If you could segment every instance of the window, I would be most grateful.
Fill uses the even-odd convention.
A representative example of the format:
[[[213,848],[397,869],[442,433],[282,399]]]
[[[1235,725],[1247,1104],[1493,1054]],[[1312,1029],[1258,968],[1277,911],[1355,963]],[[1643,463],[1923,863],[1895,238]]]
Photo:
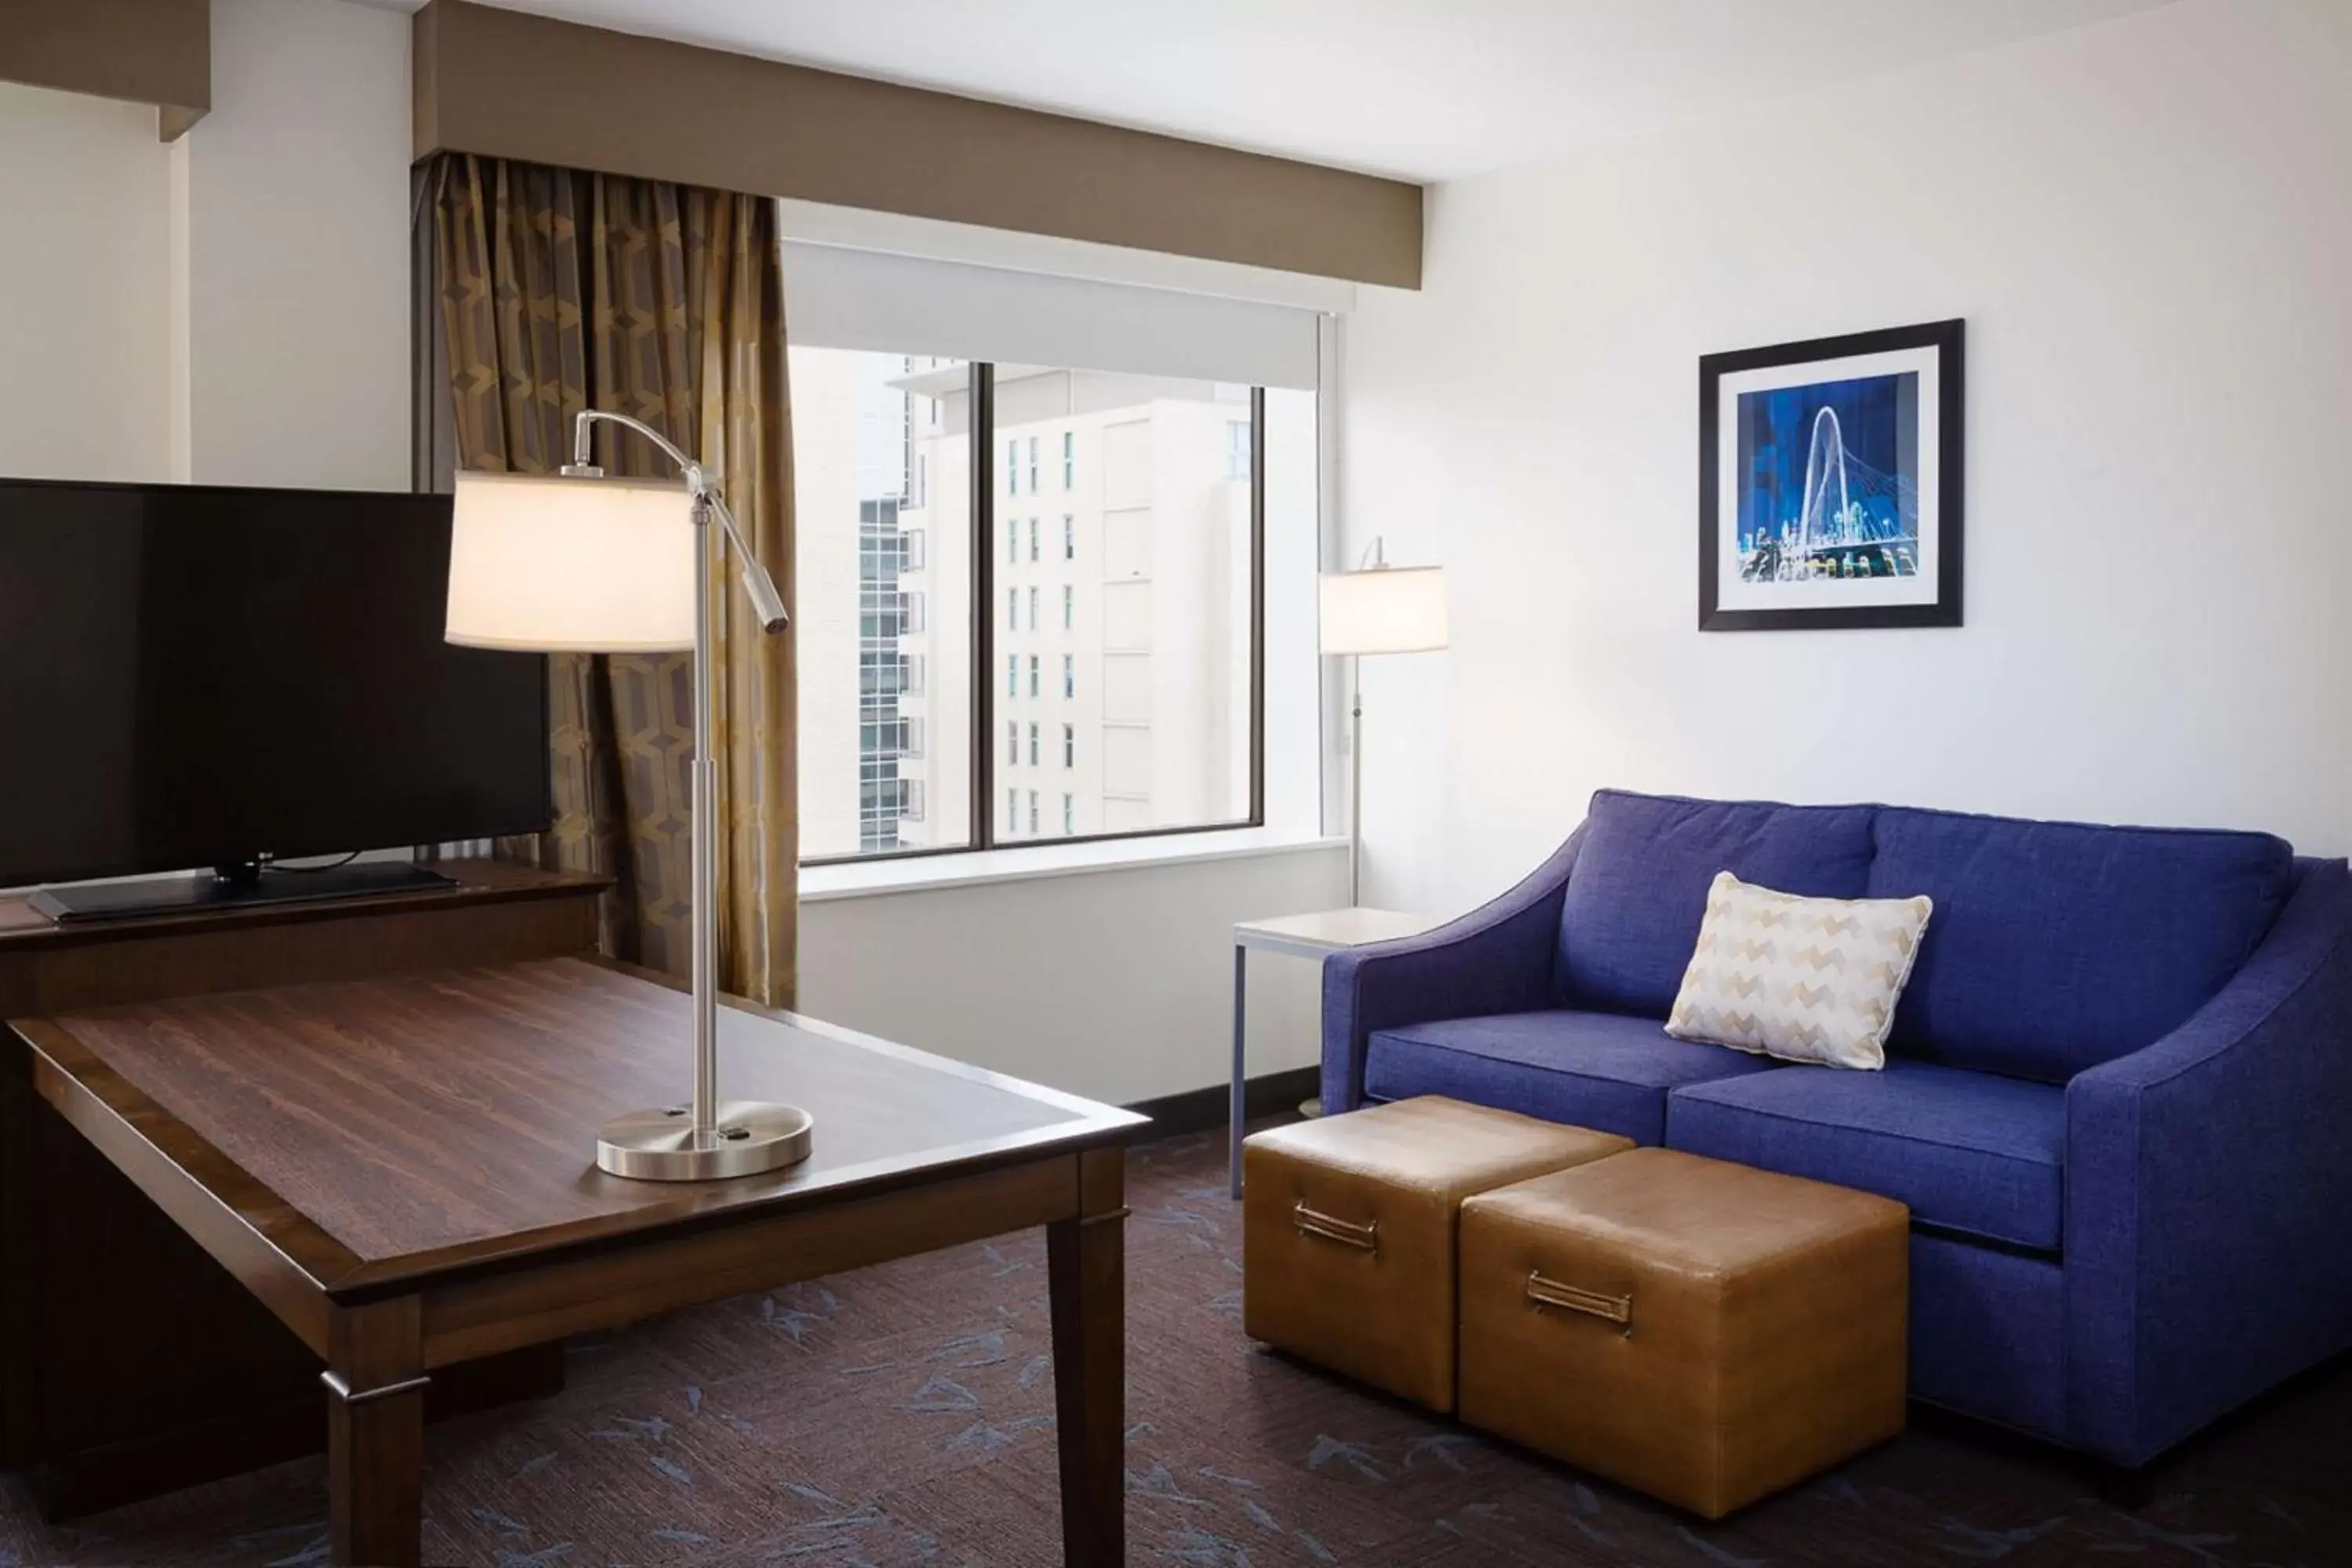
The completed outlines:
[[[989,847],[1003,838],[1107,837],[1260,821],[1262,561],[1271,537],[1288,559],[1315,503],[1314,393],[1050,366],[1050,362],[986,364],[795,346],[792,353],[803,847],[809,860]],[[1291,578],[1285,563],[1276,651],[1287,671]],[[1058,741],[1061,788],[1029,789]],[[1048,513],[1038,496],[1055,463],[1064,511]],[[1045,573],[1051,518],[1059,517],[1061,573]],[[1041,706],[1056,659],[1060,710],[1047,721]],[[1081,505],[1087,528],[1086,575],[1076,571]],[[1077,499],[1079,437],[1087,446],[1087,496]],[[1044,647],[1056,590],[1061,637]],[[1079,704],[1076,666],[1087,658],[1089,690]],[[1077,625],[1079,587],[1087,590],[1085,637]],[[1268,376],[1302,374],[1268,360]]]
[[[967,470],[968,420],[947,412],[948,395],[968,400],[971,366],[887,354],[794,345],[788,350],[794,400],[794,572],[801,587],[794,611],[800,689],[799,828],[805,855],[816,859],[969,844],[975,836],[967,785],[939,794],[930,787],[945,768],[968,775],[972,714],[968,684],[944,695],[929,688],[924,674],[934,642],[961,650],[971,644],[970,555],[951,550],[950,563],[931,563],[928,544],[937,530],[967,541],[974,522],[971,495],[946,477]]]

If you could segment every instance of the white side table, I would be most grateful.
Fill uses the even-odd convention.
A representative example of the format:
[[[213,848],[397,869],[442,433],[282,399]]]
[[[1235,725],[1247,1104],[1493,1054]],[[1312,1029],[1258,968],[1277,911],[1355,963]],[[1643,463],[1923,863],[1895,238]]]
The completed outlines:
[[[1246,959],[1251,949],[1320,960],[1335,952],[1418,935],[1445,922],[1438,918],[1360,907],[1240,922],[1234,927],[1234,1036],[1229,1110],[1229,1171],[1232,1197],[1238,1199],[1243,1191],[1242,1146],[1244,1133],[1245,1076]]]

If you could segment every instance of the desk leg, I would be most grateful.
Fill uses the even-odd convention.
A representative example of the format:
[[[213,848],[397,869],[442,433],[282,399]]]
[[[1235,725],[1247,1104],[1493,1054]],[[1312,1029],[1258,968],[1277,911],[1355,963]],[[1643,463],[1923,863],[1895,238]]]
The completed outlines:
[[[1066,1568],[1121,1568],[1125,1561],[1124,1496],[1124,1245],[1123,1151],[1114,1147],[1080,1155],[1081,1217],[1048,1226],[1049,1282],[1053,1331]]]
[[[424,1399],[426,1384],[422,1359],[420,1304],[408,1296],[358,1307],[332,1309],[330,1329],[330,1369],[322,1377],[328,1390],[331,1536],[333,1564],[373,1568],[415,1568],[421,1558]]]
[[[1243,1143],[1245,1111],[1245,1090],[1246,948],[1237,943],[1234,948],[1233,1055],[1229,1095],[1229,1175],[1231,1197],[1238,1201],[1243,1194]]]

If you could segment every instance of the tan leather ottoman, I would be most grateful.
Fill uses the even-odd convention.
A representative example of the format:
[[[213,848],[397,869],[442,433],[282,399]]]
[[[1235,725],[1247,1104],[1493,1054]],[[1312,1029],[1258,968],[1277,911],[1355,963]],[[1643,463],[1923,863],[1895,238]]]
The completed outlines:
[[[1464,1203],[1461,1236],[1461,1419],[1706,1517],[1716,1519],[1901,1431],[1906,1418],[1908,1210],[1879,1196],[1666,1150],[1649,1148],[1484,1194]]]
[[[1248,1335],[1443,1413],[1454,1409],[1455,1377],[1455,1246],[1458,1206],[1466,1195],[1631,1149],[1630,1140],[1434,1097],[1425,1097],[1263,1131],[1245,1142],[1244,1326]]]

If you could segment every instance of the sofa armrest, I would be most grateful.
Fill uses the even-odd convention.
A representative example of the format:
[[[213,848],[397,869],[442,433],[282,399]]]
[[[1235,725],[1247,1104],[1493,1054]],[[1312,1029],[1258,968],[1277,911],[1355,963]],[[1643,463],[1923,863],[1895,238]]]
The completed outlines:
[[[1528,878],[1482,907],[1423,935],[1337,952],[1323,963],[1321,1098],[1327,1114],[1353,1110],[1362,1103],[1365,1058],[1370,1035],[1376,1030],[1444,1018],[1529,1010],[1557,1005],[1554,972],[1562,898],[1584,832],[1582,826]]]
[[[2352,1186],[2352,879],[2343,860],[2303,862],[2286,909],[2238,976],[2163,1040],[2080,1074],[2067,1087],[2065,1248],[2068,1436],[2077,1446],[2119,1464],[2138,1466],[2248,1398],[2352,1343],[2352,1235],[2338,1207]]]

